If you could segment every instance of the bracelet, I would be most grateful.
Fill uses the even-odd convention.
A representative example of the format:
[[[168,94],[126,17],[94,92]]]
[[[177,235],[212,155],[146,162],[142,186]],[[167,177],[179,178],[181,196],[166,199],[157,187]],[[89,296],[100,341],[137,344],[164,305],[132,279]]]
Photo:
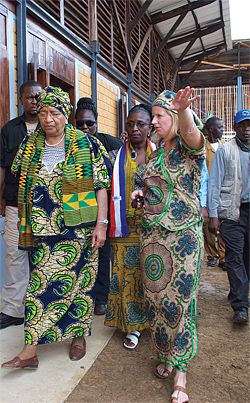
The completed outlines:
[[[97,220],[97,224],[98,223],[108,224],[110,222],[106,219],[102,219],[104,220]]]

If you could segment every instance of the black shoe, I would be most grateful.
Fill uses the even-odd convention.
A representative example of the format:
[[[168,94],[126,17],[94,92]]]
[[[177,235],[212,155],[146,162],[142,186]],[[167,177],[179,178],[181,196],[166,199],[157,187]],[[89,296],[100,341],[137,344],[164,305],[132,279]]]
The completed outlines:
[[[106,305],[104,304],[96,304],[94,310],[94,314],[97,315],[105,315],[106,311]]]
[[[3,329],[13,325],[20,325],[24,323],[24,318],[21,318],[13,317],[3,313],[0,313],[0,329]]]
[[[227,271],[227,266],[226,268],[225,262],[219,262],[218,267],[220,267],[223,271]]]
[[[236,310],[235,311],[233,317],[233,323],[238,324],[246,324],[248,321],[248,312],[247,308],[246,308],[242,307],[244,308],[240,308]]]
[[[218,259],[215,257],[211,257],[213,258],[208,259],[207,264],[208,266],[212,267],[216,267],[218,264]]]

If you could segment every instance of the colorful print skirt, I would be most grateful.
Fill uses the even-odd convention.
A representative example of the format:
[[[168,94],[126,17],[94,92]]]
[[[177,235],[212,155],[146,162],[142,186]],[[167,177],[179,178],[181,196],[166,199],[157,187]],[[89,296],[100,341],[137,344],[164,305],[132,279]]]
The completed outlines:
[[[36,249],[31,256],[31,277],[26,295],[25,308],[25,343],[29,345],[44,344],[58,342],[70,338],[89,335],[92,320],[93,304],[90,294],[94,284],[97,272],[98,254],[91,254],[91,237],[88,239],[63,239],[61,235],[55,236],[42,237],[38,239]]]
[[[159,360],[169,365],[177,367],[180,371],[185,372],[190,361],[196,354],[198,349],[197,326],[197,295],[202,258],[203,238],[201,224],[197,224],[189,228],[174,232],[170,232],[160,226],[143,229],[142,235],[141,254],[142,279],[144,287],[147,314],[151,330],[153,344],[158,353]]]
[[[111,239],[112,273],[105,324],[107,326],[115,327],[124,332],[131,332],[136,330],[141,331],[150,326],[149,325],[146,317],[143,288],[141,277],[140,258],[139,254],[140,250],[139,241],[139,235],[130,228],[131,232],[129,238],[115,238]]]

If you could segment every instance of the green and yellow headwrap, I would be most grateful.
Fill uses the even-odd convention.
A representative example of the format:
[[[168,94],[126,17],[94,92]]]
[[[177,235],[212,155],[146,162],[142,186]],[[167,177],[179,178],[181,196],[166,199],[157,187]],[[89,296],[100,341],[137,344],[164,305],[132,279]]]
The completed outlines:
[[[167,109],[165,110],[169,110],[169,108],[172,104],[176,95],[177,94],[169,90],[164,90],[155,100],[152,105],[153,106],[157,106]],[[199,130],[201,130],[203,126],[202,122],[201,121],[194,111],[191,108],[191,110],[195,124]],[[176,114],[178,113],[177,111],[173,109],[174,110],[171,109],[170,111]]]
[[[171,106],[176,95],[177,94],[169,90],[164,90],[161,94],[157,96],[152,105],[153,106],[158,106],[164,108],[168,110],[170,106]],[[176,114],[177,114],[177,112],[176,110],[172,110],[170,111]]]
[[[70,101],[69,94],[65,92],[60,88],[58,87],[49,86],[45,88],[38,94],[37,99],[37,110],[39,113],[41,109],[46,106],[51,106],[57,109],[67,118],[69,117],[73,110],[73,106],[72,106]]]

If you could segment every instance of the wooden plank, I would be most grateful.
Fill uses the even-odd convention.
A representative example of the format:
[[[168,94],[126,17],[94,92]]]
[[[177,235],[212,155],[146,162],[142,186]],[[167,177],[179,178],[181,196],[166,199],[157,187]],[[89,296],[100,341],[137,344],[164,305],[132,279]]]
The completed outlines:
[[[205,73],[221,71],[231,71],[231,69],[229,68],[210,68],[212,69],[208,68],[210,69],[200,69],[196,70],[196,73]],[[178,75],[190,74],[189,73],[193,70],[180,70],[179,72],[178,70]]]
[[[182,83],[182,86],[185,87],[188,83],[189,78],[190,78],[197,69],[201,64],[202,58],[198,60],[194,65],[187,75]]]
[[[195,37],[196,39],[212,33],[217,31],[223,28],[224,26],[224,22],[221,21],[221,22],[216,23],[204,28],[199,29],[201,30],[196,30],[195,32],[191,31],[187,34],[179,38],[173,39],[172,41],[168,42],[168,48],[171,48],[179,45],[189,41],[193,39]]]
[[[90,42],[93,41],[98,41],[97,24],[97,0],[89,0],[89,36]]]
[[[60,9],[60,22],[63,26],[64,24],[64,0],[60,0],[60,7],[59,5]]]
[[[199,1],[194,1],[191,3],[177,8],[164,13],[162,12],[156,13],[150,17],[153,25],[154,25],[158,23],[175,17],[184,13],[184,12],[188,13],[188,12],[193,10],[210,4],[218,0],[197,0]]]
[[[1,40],[0,51],[0,128],[9,120],[9,111],[10,113],[9,106],[9,67],[8,50],[6,41]],[[4,11],[1,11],[0,28],[0,32],[3,33],[7,31],[8,18]],[[5,37],[6,40],[6,36]]]
[[[164,73],[162,69],[162,65],[160,57],[160,55],[158,55],[159,63],[160,70],[161,76],[163,82],[164,88],[166,87],[166,83]]]
[[[183,51],[178,59],[174,64],[172,68],[173,73],[176,68],[177,70],[180,65],[183,59],[188,52],[196,41],[197,39],[198,38],[193,38],[186,47]]]
[[[65,12],[71,12],[73,18],[77,15],[81,22],[82,20],[82,24],[88,24],[88,9],[84,8],[80,3],[75,3],[71,0],[69,3],[69,0],[64,0],[65,2]],[[73,8],[74,12],[72,10]]]
[[[141,56],[147,42],[153,27],[152,24],[148,29],[143,39],[136,55],[133,61],[132,66],[132,72],[134,72],[136,66]]]
[[[191,56],[183,60],[181,64],[182,65],[186,64],[191,63],[199,59],[202,55],[204,59],[207,57],[212,56],[210,55],[215,55],[221,51],[221,50],[225,49],[225,43],[222,43],[214,47],[210,48],[205,52],[201,52],[193,56]]]
[[[154,0],[146,0],[145,2],[140,8],[136,15],[133,19],[129,24],[128,29],[129,34],[131,33],[134,28],[135,27],[146,12],[150,5],[153,1]]]
[[[182,21],[185,17],[187,13],[186,11],[185,13],[181,14],[177,20],[171,28],[166,36],[160,43],[158,47],[154,52],[154,53],[153,57],[156,58],[156,57],[161,51],[165,46],[170,38],[181,23]]]
[[[128,62],[129,68],[129,72],[132,72],[132,64],[130,56],[128,49],[127,43],[126,42],[124,33],[122,27],[118,12],[116,4],[116,0],[113,0],[111,3],[113,7],[115,14],[116,19],[120,33],[122,40],[123,45],[125,50],[126,56]]]
[[[208,61],[202,61],[202,64],[210,65],[214,66],[223,67],[229,69],[231,69],[234,70],[239,68],[233,66],[227,65],[223,63],[212,62]]]
[[[46,0],[37,0],[38,5],[53,16],[56,20],[60,21],[60,5],[59,0],[58,0],[55,2],[53,2],[49,0],[45,1]]]

